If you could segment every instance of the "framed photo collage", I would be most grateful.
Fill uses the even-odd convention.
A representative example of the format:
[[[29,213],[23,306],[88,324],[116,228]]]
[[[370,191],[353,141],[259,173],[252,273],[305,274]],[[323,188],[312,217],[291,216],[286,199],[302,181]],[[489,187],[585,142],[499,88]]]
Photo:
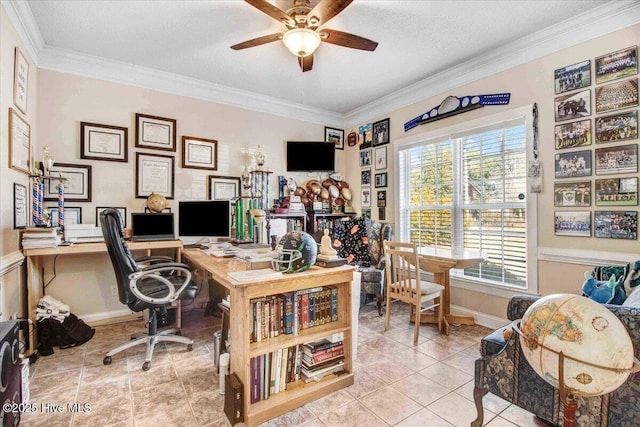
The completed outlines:
[[[594,58],[592,67],[590,59],[554,70],[555,97],[554,102],[555,127],[554,132],[555,161],[554,204],[554,223],[555,235],[633,240],[637,240],[638,204],[638,79],[637,46],[631,46]]]
[[[374,204],[378,209],[378,219],[382,221],[386,221],[386,206],[388,181],[387,162],[387,158],[388,154],[387,145],[390,141],[390,119],[388,118],[382,120],[362,125],[358,127],[357,138],[359,149],[359,165],[361,169],[361,203],[363,216],[371,217],[371,209]],[[376,190],[371,190],[373,185]]]

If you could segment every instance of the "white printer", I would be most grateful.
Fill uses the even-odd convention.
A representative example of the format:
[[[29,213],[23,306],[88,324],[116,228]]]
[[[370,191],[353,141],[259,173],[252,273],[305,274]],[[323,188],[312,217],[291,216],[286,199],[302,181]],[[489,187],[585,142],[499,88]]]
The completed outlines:
[[[70,224],[64,226],[64,235],[65,241],[72,243],[101,242],[105,241],[104,240],[101,227],[98,227],[92,224]]]

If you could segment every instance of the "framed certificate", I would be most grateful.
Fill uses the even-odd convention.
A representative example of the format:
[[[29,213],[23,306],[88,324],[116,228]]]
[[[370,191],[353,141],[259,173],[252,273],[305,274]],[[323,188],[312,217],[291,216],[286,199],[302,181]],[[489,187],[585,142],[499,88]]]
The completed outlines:
[[[18,47],[15,47],[14,70],[14,87],[13,96],[14,104],[23,114],[27,114],[28,77],[29,71],[29,63]]]
[[[239,197],[240,193],[240,178],[238,177],[221,176],[209,175],[209,200],[230,200]]]
[[[182,143],[183,148],[182,153],[182,167],[187,168],[198,169],[217,170],[217,141],[215,140],[199,138],[187,136],[182,136]]]
[[[9,108],[9,146],[10,168],[29,174],[31,153],[30,138],[30,125],[23,119],[19,115],[13,108]]]
[[[174,195],[174,156],[155,155],[140,153],[136,153],[136,198],[145,198],[154,193],[160,194],[164,196],[168,199],[173,199]]]
[[[172,151],[176,152],[176,120],[174,119],[145,115],[136,113],[136,140],[135,147]]]
[[[50,170],[50,174],[52,178],[45,180],[44,200],[51,201],[58,201],[58,186],[59,180],[54,178],[60,176],[65,179],[63,183],[64,187],[64,201],[91,202],[91,173],[92,169],[91,165],[84,165],[55,163]]]
[[[14,183],[14,229],[24,228],[27,226],[28,216],[27,204],[28,199],[27,190],[26,186],[22,185],[23,184]]]
[[[87,159],[102,160],[124,162],[128,162],[128,129],[124,127],[120,127],[93,123],[81,122],[81,131],[80,135],[81,145],[81,159]]]

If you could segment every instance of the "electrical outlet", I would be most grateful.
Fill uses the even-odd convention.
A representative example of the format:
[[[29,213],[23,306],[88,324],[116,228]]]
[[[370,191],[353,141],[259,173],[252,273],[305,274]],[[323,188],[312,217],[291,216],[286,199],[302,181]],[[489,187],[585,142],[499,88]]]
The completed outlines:
[[[117,296],[117,286],[115,285],[114,284],[111,288],[111,292],[113,296]]]

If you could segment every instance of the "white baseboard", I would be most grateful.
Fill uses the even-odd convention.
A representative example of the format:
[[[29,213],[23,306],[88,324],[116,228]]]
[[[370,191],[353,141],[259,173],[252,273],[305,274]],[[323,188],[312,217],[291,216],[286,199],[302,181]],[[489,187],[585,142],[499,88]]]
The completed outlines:
[[[142,313],[135,313],[128,309],[123,309],[106,312],[96,313],[83,315],[79,316],[85,323],[90,324],[104,324],[106,320],[128,317],[134,315],[142,315]]]
[[[501,327],[511,322],[505,318],[501,318],[483,313],[463,307],[455,305],[451,305],[451,312],[457,314],[464,314],[473,316],[476,324],[492,329],[496,329]]]

